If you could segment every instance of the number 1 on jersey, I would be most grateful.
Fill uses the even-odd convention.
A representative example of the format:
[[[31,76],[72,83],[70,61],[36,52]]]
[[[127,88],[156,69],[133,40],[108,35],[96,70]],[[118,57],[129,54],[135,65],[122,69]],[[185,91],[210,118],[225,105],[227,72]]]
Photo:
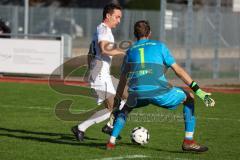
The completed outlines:
[[[144,48],[139,48],[140,56],[141,66],[144,67],[145,60],[144,57]]]

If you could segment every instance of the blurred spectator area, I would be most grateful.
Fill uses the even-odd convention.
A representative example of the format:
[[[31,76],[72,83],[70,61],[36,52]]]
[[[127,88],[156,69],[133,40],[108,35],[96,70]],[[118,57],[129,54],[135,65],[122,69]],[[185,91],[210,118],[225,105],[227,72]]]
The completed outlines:
[[[139,9],[137,8],[142,9],[141,4],[146,7],[146,3],[141,3],[143,2],[140,0],[29,0],[30,7],[31,6],[45,7],[47,6],[66,7],[79,7],[86,8],[84,7],[93,8],[101,8],[106,4],[112,2],[118,3],[124,7],[128,8]],[[24,5],[24,0],[0,0],[0,5]],[[193,4],[196,5],[214,5],[216,4],[216,0],[193,0]],[[156,4],[160,4],[160,0],[152,0],[150,1],[152,2],[147,4],[147,9],[159,9],[159,6],[156,6]],[[186,4],[188,3],[188,0],[165,0],[168,2],[166,3]],[[223,6],[231,7],[233,2],[233,0],[221,0],[222,7]]]
[[[133,26],[136,21],[142,19],[146,19],[151,23],[152,39],[161,40],[160,26],[163,25],[166,36],[164,42],[166,42],[173,52],[174,55],[179,61],[182,66],[189,66],[192,70],[193,75],[200,76],[211,77],[212,73],[217,73],[217,67],[221,76],[240,77],[240,34],[239,30],[240,22],[240,18],[239,13],[235,12],[232,7],[232,0],[227,1],[221,0],[222,6],[218,8],[216,5],[217,0],[202,0],[194,1],[192,12],[189,12],[187,1],[173,0],[167,0],[166,13],[164,18],[164,23],[160,23],[162,14],[156,9],[150,9],[152,4],[156,4],[161,0],[151,0],[151,5],[147,5],[148,9],[140,8],[134,8],[136,2],[145,3],[148,1],[142,0],[118,0],[118,2],[124,4],[123,16],[120,24],[117,28],[113,30],[116,42],[120,43],[121,41],[134,40],[133,33]],[[102,7],[107,3],[111,2],[112,0],[51,0],[30,0],[29,19],[29,34],[46,35],[54,36],[57,35],[69,35],[72,39],[72,56],[77,56],[87,54],[89,45],[96,27],[102,21]],[[12,34],[20,34],[24,33],[24,0],[0,0],[0,17],[8,24],[12,31]]]

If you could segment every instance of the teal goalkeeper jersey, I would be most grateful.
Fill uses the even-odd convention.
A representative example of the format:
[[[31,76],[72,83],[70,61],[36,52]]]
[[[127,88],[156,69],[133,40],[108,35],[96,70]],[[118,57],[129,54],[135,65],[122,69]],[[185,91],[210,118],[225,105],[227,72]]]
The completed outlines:
[[[170,87],[166,78],[164,74],[165,70],[175,63],[175,59],[174,58],[167,47],[163,43],[154,40],[142,39],[133,44],[128,50],[125,56],[124,61],[122,67],[122,72],[128,72],[124,73],[128,76],[128,81],[129,91],[135,92],[140,96],[148,97],[151,96],[153,92],[158,95],[168,91]],[[151,95],[146,95],[146,93],[149,94]]]

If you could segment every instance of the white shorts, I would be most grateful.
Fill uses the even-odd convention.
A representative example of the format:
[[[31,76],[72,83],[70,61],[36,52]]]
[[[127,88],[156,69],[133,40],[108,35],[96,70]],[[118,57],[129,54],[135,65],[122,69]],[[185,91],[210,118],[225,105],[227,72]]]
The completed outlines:
[[[94,89],[94,95],[96,98],[97,104],[100,105],[101,105],[103,101],[112,96],[115,96],[117,87],[118,85],[119,80],[114,77],[110,75],[105,75],[103,76],[99,75],[95,77],[94,81],[90,81],[91,88]]]

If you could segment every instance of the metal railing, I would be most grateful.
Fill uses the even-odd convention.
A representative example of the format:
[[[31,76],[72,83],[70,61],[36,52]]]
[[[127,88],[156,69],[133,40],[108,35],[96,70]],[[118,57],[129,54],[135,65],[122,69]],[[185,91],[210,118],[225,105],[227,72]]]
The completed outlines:
[[[218,5],[214,6],[202,6],[197,8],[191,4],[190,0],[188,5],[182,5],[168,4],[165,0],[161,0],[162,4],[161,11],[123,10],[123,17],[119,26],[113,32],[117,41],[128,40],[134,40],[133,31],[133,25],[138,20],[145,19],[149,21],[151,25],[152,34],[152,38],[160,40],[164,42],[169,46],[179,63],[184,66],[193,77],[216,78],[231,77],[236,78],[240,78],[240,34],[239,30],[240,24],[240,12],[232,12],[232,8],[224,8],[219,5],[220,0],[216,0]],[[92,36],[97,26],[102,20],[102,9],[78,8],[37,8],[29,7],[29,23],[28,30],[29,34],[52,35],[67,34],[71,36],[73,40],[73,48],[88,48]],[[24,8],[19,6],[0,6],[0,16],[3,20],[7,21],[11,28],[13,34],[24,34]]]

